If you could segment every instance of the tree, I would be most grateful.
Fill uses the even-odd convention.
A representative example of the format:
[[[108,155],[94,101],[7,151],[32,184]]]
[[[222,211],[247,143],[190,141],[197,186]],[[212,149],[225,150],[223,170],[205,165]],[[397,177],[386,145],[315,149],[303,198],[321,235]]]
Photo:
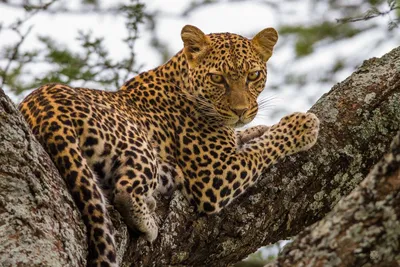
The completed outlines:
[[[50,158],[33,136],[22,116],[4,92],[0,88],[0,203],[0,266],[83,266],[85,261],[86,237],[83,223],[65,184],[60,177]]]
[[[160,226],[160,235],[153,245],[146,244],[144,240],[130,235],[116,212],[113,212],[114,224],[118,232],[119,258],[124,266],[204,265],[225,266],[236,262],[262,245],[296,235],[310,225],[329,215],[313,228],[308,228],[297,237],[278,262],[293,262],[304,250],[317,254],[315,234],[320,234],[329,245],[328,237],[321,232],[325,225],[336,223],[338,216],[346,216],[346,207],[352,208],[351,203],[356,203],[354,210],[368,210],[370,204],[380,208],[376,214],[354,213],[355,221],[349,220],[342,224],[333,224],[341,227],[336,232],[364,220],[384,234],[369,231],[368,244],[390,244],[390,251],[382,251],[378,245],[376,250],[364,250],[366,242],[358,242],[364,232],[352,231],[354,241],[350,249],[337,250],[335,255],[329,253],[329,262],[339,265],[344,262],[357,262],[360,250],[374,262],[383,259],[387,262],[399,264],[398,225],[400,188],[398,140],[389,148],[389,144],[400,129],[400,47],[381,58],[374,58],[367,61],[346,80],[335,86],[310,109],[321,119],[321,130],[319,141],[311,151],[291,157],[272,168],[258,184],[218,215],[206,217],[197,215],[188,205],[179,192],[175,192],[171,199],[158,199],[161,204],[156,211]],[[0,209],[2,213],[2,226],[8,232],[0,231],[0,263],[6,266],[17,264],[28,266],[73,266],[82,265],[86,256],[84,230],[62,180],[57,174],[49,159],[32,136],[15,107],[1,91],[0,100],[0,140],[5,149],[0,149]],[[363,179],[388,150],[389,155],[379,163],[359,188],[354,191],[335,208],[338,213],[329,213],[343,196],[348,195]],[[356,202],[356,196],[366,191],[370,199]],[[312,240],[306,247],[304,240]],[[319,261],[308,261],[318,266]]]
[[[138,29],[145,20],[151,20],[151,15],[145,12],[143,3],[138,0],[130,1],[126,4],[117,4],[105,9],[100,9],[98,1],[94,0],[82,1],[79,9],[70,9],[66,1],[51,0],[37,3],[29,0],[22,4],[5,1],[1,4],[26,10],[23,16],[8,24],[0,22],[0,33],[13,33],[18,40],[8,45],[1,45],[0,50],[0,70],[0,87],[7,87],[12,93],[17,95],[27,90],[38,87],[42,84],[50,82],[58,82],[83,86],[88,82],[97,87],[111,87],[118,88],[128,79],[139,72],[140,68],[136,62],[136,55],[134,48],[138,35]],[[105,37],[98,37],[92,32],[78,31],[76,39],[70,42],[78,41],[80,47],[78,51],[70,49],[68,45],[59,42],[50,36],[40,33],[37,37],[41,48],[30,47],[22,49],[34,26],[30,21],[34,17],[43,12],[58,13],[70,13],[91,12],[113,14],[124,18],[125,26],[127,32],[123,42],[126,48],[126,57],[121,60],[114,60],[110,55],[110,49],[105,46]],[[39,69],[43,69],[42,73],[36,73],[32,71],[39,65]],[[43,68],[43,64],[48,67]]]
[[[398,219],[400,215],[400,131],[395,137],[387,154],[377,163],[369,174],[359,186],[339,202],[331,212],[323,219],[314,225],[306,229],[296,237],[292,243],[285,248],[276,261],[267,266],[302,266],[306,265],[321,266],[363,266],[367,265],[374,266],[398,266],[400,262],[400,247],[397,243],[400,239],[400,223]]]

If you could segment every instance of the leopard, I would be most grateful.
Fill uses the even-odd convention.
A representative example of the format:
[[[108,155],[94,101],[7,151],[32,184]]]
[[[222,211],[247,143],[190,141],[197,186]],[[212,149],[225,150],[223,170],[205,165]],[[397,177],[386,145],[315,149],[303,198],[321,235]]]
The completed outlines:
[[[119,90],[112,91],[73,87],[60,83],[45,84],[32,92],[20,103],[19,108],[35,136],[47,152],[63,178],[81,215],[87,231],[88,249],[87,266],[118,266],[114,229],[106,206],[111,203],[121,215],[128,228],[141,233],[140,237],[151,243],[158,237],[155,194],[168,194],[178,189],[186,198],[189,204],[203,216],[218,216],[219,212],[244,193],[277,161],[289,155],[310,149],[318,141],[319,121],[315,114],[297,112],[282,118],[278,123],[271,126],[259,125],[245,130],[241,128],[253,120],[259,111],[258,98],[265,86],[267,77],[267,65],[278,39],[277,31],[273,28],[265,28],[250,39],[234,33],[204,33],[196,26],[186,25],[181,30],[183,48],[167,62],[151,70],[143,72],[125,82]]]

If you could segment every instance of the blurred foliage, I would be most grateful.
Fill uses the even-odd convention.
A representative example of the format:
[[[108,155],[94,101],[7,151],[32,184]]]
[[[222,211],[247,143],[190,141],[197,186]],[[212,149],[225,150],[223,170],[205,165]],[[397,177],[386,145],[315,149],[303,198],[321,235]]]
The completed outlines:
[[[361,29],[357,29],[351,26],[351,24],[345,24],[339,25],[336,23],[325,21],[324,23],[308,26],[293,26],[285,25],[280,27],[279,31],[280,35],[296,34],[298,37],[295,45],[295,49],[297,57],[305,56],[313,52],[313,48],[315,44],[319,41],[329,39],[333,39],[338,40],[352,37],[362,31]]]
[[[43,58],[42,60],[52,65],[51,69],[40,76],[35,78],[33,84],[27,84],[28,88],[33,85],[35,87],[41,84],[52,82],[59,82],[67,84],[76,81],[90,81],[98,83],[105,86],[109,85],[118,86],[121,81],[120,74],[117,70],[120,69],[129,70],[132,65],[134,58],[128,61],[124,60],[120,62],[113,62],[109,56],[108,50],[104,47],[104,38],[97,38],[93,37],[91,32],[88,33],[78,32],[78,40],[82,48],[82,52],[73,52],[62,44],[58,44],[55,40],[47,36],[40,36],[39,41],[44,44],[45,48],[40,54]]]
[[[18,7],[25,10],[25,16],[8,25],[1,24],[0,31],[10,31],[16,33],[19,37],[18,41],[9,45],[0,47],[0,60],[4,64],[0,64],[0,87],[7,85],[15,94],[19,94],[25,90],[35,88],[42,84],[50,82],[58,82],[83,86],[88,82],[95,83],[102,87],[116,89],[122,85],[125,81],[139,72],[142,68],[136,64],[134,47],[139,34],[139,28],[150,15],[146,14],[144,4],[139,1],[131,1],[127,4],[122,4],[98,11],[103,12],[109,12],[125,18],[125,25],[127,32],[127,37],[121,40],[128,48],[128,55],[125,59],[118,61],[112,59],[106,46],[104,37],[95,37],[93,33],[78,31],[76,39],[80,47],[79,51],[72,50],[65,44],[61,44],[49,36],[42,35],[37,37],[41,47],[33,49],[20,51],[21,46],[25,41],[31,30],[33,25],[30,25],[27,31],[21,32],[25,25],[29,23],[29,19],[39,12],[77,12],[63,5],[63,1],[52,0],[45,3],[41,1],[26,1]],[[99,0],[82,0],[82,8],[92,7],[99,8]],[[35,72],[33,79],[29,80],[23,77],[28,77],[32,69],[42,64],[46,64],[41,73]],[[5,1],[6,4],[15,5],[10,1]],[[53,9],[53,4],[60,4]]]
[[[277,47],[285,45],[282,41],[291,42],[296,59],[301,59],[311,55],[319,48],[325,45],[330,44],[355,37],[369,30],[376,28],[380,21],[374,18],[382,17],[388,21],[387,25],[386,36],[379,40],[372,41],[377,46],[394,35],[396,30],[398,30],[400,21],[400,0],[361,0],[356,2],[352,1],[320,0],[308,0],[312,3],[310,10],[307,10],[309,17],[302,22],[293,23],[289,20],[280,19],[277,15],[277,29],[281,37]],[[320,86],[324,86],[338,82],[336,74],[351,65],[353,69],[360,63],[362,59],[357,60],[337,57],[332,63],[333,67],[322,69],[315,68],[319,75],[311,74],[308,72],[299,70],[275,69],[282,77],[278,84],[269,84],[268,87],[271,91],[280,89],[288,85],[296,86],[300,92],[303,86],[312,83],[320,83]],[[265,5],[275,10],[280,14],[287,12],[297,13],[293,9],[289,12],[291,3],[296,4],[302,1],[282,1],[284,2],[265,0],[191,0],[180,16],[185,17],[206,6],[217,5],[222,2],[228,2],[233,4],[239,2],[251,2],[258,6]],[[282,110],[275,110],[276,114],[283,114]],[[321,9],[321,5],[329,6],[327,9]],[[310,98],[311,103],[317,100]],[[163,47],[163,54],[165,54],[165,47]],[[271,70],[275,66],[270,66]]]
[[[0,46],[0,87],[6,86],[17,94],[47,82],[59,82],[82,86],[89,82],[103,88],[117,88],[127,79],[141,71],[141,66],[136,65],[134,47],[142,24],[153,33],[149,44],[159,52],[162,62],[166,61],[172,54],[168,49],[168,45],[157,37],[157,16],[162,16],[162,10],[157,11],[152,14],[146,11],[144,1],[138,0],[132,0],[125,4],[117,2],[110,6],[104,8],[100,0],[85,0],[73,1],[81,5],[71,7],[70,2],[63,0],[27,0],[20,2],[8,0],[1,0],[0,5],[7,5],[16,7],[24,10],[26,14],[9,25],[0,22],[0,39],[3,32],[10,31],[19,35],[19,40],[12,44]],[[311,24],[299,24],[293,25],[282,22],[278,29],[281,36],[294,36],[294,50],[297,57],[304,57],[313,53],[320,44],[350,38],[375,26],[370,24],[360,26],[350,22],[356,22],[390,14],[389,31],[397,27],[400,19],[400,0],[365,0],[356,5],[340,1],[328,0],[330,8],[337,13],[339,17],[336,22],[326,19],[317,20]],[[91,32],[78,32],[76,37],[81,49],[77,51],[71,51],[68,45],[60,43],[48,36],[37,36],[42,47],[20,50],[32,27],[29,20],[39,12],[80,14],[84,15],[90,12],[98,14],[111,14],[125,18],[125,25],[128,35],[121,41],[128,47],[128,55],[125,59],[118,61],[112,59],[104,43],[106,37],[96,36]],[[185,9],[178,15],[184,17],[205,6],[211,6],[219,3],[223,0],[189,0]],[[285,76],[285,83],[301,85],[307,83],[307,75],[291,73]],[[328,82],[334,72],[339,71],[347,64],[339,58],[333,69],[319,80]],[[44,67],[42,72],[29,80],[25,78],[37,64],[46,63],[51,66]],[[257,4],[264,4],[278,10],[283,8],[279,4],[273,1],[257,1]],[[225,0],[225,2],[238,2],[251,0]],[[322,1],[313,0],[316,5]],[[273,84],[270,88],[278,88]]]
[[[369,20],[375,18],[379,16],[385,16],[391,13],[395,13],[395,18],[390,18],[388,26],[388,30],[392,30],[399,27],[400,19],[400,1],[398,0],[372,0],[368,1],[371,5],[367,11],[362,14],[355,16],[351,16],[336,20],[339,22],[345,23]],[[382,10],[378,7],[386,3],[386,8]]]

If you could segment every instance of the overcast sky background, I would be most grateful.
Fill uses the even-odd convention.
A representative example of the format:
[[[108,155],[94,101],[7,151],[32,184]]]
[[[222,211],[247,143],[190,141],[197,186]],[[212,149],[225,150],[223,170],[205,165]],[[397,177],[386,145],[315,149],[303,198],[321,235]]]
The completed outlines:
[[[294,45],[295,39],[288,37],[280,38],[274,53],[268,64],[269,69],[267,86],[261,97],[272,98],[271,107],[255,119],[251,125],[276,123],[283,115],[291,112],[308,110],[322,94],[326,93],[335,83],[343,80],[352,73],[363,60],[381,56],[400,44],[399,30],[397,28],[388,38],[386,30],[390,16],[377,18],[373,21],[380,25],[353,37],[337,42],[325,41],[318,43],[311,55],[299,59],[295,57]],[[311,24],[326,19],[333,21],[338,18],[338,14],[331,11],[323,1],[304,0],[300,1],[288,1],[272,0],[268,3],[278,4],[278,8],[274,8],[259,1],[238,2],[234,3],[225,1],[198,9],[185,17],[178,16],[187,6],[190,1],[184,0],[145,0],[147,10],[160,12],[157,18],[157,35],[168,46],[168,50],[174,53],[178,52],[182,47],[180,32],[184,25],[191,24],[196,26],[206,33],[217,32],[233,32],[250,38],[265,27],[277,27],[283,24],[295,25],[299,23]],[[51,14],[42,12],[31,19],[24,27],[34,26],[33,30],[21,48],[21,50],[39,46],[36,35],[47,35],[71,49],[79,50],[79,44],[76,40],[78,30],[91,31],[97,36],[103,36],[113,58],[120,60],[127,56],[128,51],[122,40],[127,36],[123,18],[114,15],[80,14]],[[143,65],[143,71],[161,65],[161,55],[148,45],[151,37],[145,25],[141,27],[140,36],[135,48],[138,63]],[[0,4],[0,22],[7,25],[24,16],[24,10]],[[320,82],[322,71],[331,69],[337,58],[343,59],[347,67],[333,76],[334,82]],[[283,85],[283,77],[285,73],[306,74],[310,82],[300,88],[299,85]],[[17,42],[19,37],[12,31],[0,31],[0,47]],[[6,85],[3,90],[16,102],[18,102],[31,91],[28,91],[19,96],[14,96]],[[31,70],[34,75],[39,74],[51,67],[43,63]],[[79,1],[63,1],[71,7],[78,6]],[[116,4],[111,0],[101,0],[104,5]],[[344,1],[357,5],[361,1]],[[0,58],[0,64],[6,64],[5,60]],[[267,255],[278,251],[265,251]],[[272,86],[280,90],[270,90]],[[102,89],[117,89],[115,88],[97,88]],[[90,87],[90,82],[85,85]]]
[[[388,52],[400,43],[399,35],[393,35],[391,39],[385,37],[389,16],[375,19],[379,26],[351,38],[336,42],[323,41],[317,45],[315,51],[309,56],[298,59],[295,58],[294,44],[295,40],[290,37],[280,38],[274,54],[268,63],[269,72],[267,85],[261,97],[273,98],[270,109],[263,116],[259,116],[252,124],[272,124],[285,114],[296,111],[306,111],[324,93],[330,90],[334,83],[325,83],[320,81],[320,72],[333,68],[334,60],[341,57],[349,66],[333,76],[335,82],[341,81],[353,72],[355,67],[361,64],[363,60],[374,56],[379,57]],[[294,25],[301,23],[311,24],[326,19],[334,21],[339,15],[330,11],[328,6],[322,1],[305,0],[301,1],[283,1],[288,4],[272,0],[268,3],[276,3],[279,8],[274,8],[259,1],[233,2],[229,3],[225,1],[198,9],[185,17],[178,16],[187,6],[190,1],[180,0],[167,1],[163,0],[150,0],[145,1],[148,11],[158,11],[157,22],[157,33],[161,40],[168,45],[168,50],[175,53],[182,48],[180,33],[182,27],[187,24],[195,25],[206,33],[215,32],[234,32],[250,38],[265,27],[277,27],[283,23]],[[51,14],[43,12],[33,17],[25,26],[25,30],[30,25],[34,25],[33,30],[21,48],[40,46],[36,35],[47,35],[73,49],[79,49],[79,43],[75,40],[77,36],[77,30],[91,31],[97,36],[105,36],[105,40],[114,59],[123,59],[128,51],[121,40],[126,37],[126,31],[124,25],[124,18],[113,15],[81,14]],[[138,63],[143,64],[143,71],[157,66],[162,63],[160,55],[149,44],[150,34],[144,25],[140,32],[140,38],[135,47]],[[5,25],[12,23],[19,17],[23,17],[24,11],[0,3],[0,20]],[[279,86],[283,81],[283,74],[288,72],[305,74],[312,82],[300,87],[296,85]],[[18,36],[10,31],[3,31],[0,35],[0,46],[18,41]],[[40,63],[32,72],[39,73],[50,67]],[[5,91],[18,103],[28,92],[18,97],[11,94],[6,86]],[[81,1],[63,1],[72,7]],[[102,4],[111,5],[117,1],[103,0]],[[280,90],[269,90],[273,85]],[[6,62],[0,59],[0,65]],[[356,3],[361,1],[347,1]]]

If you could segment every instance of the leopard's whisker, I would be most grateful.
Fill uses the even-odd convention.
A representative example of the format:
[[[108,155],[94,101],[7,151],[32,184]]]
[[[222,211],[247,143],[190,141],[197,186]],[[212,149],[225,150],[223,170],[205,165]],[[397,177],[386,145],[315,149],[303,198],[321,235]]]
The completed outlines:
[[[213,104],[206,100],[203,96],[199,95],[195,95],[187,93],[183,93],[181,94],[191,101],[195,102],[195,109],[200,113],[206,116],[211,118],[215,118],[217,120],[226,119],[230,118],[228,116],[224,116],[217,112]]]
[[[275,103],[272,102],[277,99],[276,98],[276,97],[271,96],[271,97],[260,99],[262,100],[258,101],[258,105],[259,109],[263,109],[264,107],[268,107],[275,106]]]

